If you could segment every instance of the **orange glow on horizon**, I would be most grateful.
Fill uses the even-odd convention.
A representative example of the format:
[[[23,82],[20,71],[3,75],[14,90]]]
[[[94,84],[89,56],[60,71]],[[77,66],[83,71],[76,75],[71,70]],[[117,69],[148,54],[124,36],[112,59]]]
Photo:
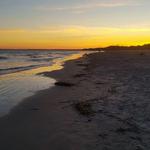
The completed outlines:
[[[9,49],[13,48],[24,49],[78,49],[82,48],[99,47],[104,47],[112,45],[121,45],[125,46],[136,45],[142,45],[150,42],[150,29],[146,28],[110,28],[92,27],[74,26],[71,26],[67,27],[62,27],[46,29],[32,30],[24,30],[20,29],[8,30],[0,30],[0,48],[4,48]]]

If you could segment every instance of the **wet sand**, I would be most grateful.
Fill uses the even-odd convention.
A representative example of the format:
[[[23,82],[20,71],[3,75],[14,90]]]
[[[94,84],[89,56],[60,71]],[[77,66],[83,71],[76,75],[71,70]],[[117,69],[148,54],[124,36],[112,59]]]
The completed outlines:
[[[142,56],[140,51],[110,51],[103,53],[97,53],[86,55],[79,59],[67,62],[62,70],[44,73],[47,76],[53,77],[60,83],[68,83],[71,85],[58,84],[52,88],[38,92],[38,93],[31,97],[26,99],[12,110],[7,116],[0,118],[0,149],[3,150],[149,150],[150,148],[150,68],[150,52],[146,51],[142,52]],[[82,102],[91,106],[86,108],[90,110],[88,114],[81,112],[75,105]]]

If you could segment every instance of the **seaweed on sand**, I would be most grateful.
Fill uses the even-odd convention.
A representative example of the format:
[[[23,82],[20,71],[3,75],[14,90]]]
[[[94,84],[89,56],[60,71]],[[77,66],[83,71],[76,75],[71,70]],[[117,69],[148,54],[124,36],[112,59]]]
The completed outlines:
[[[61,81],[59,81],[55,83],[55,85],[60,86],[70,87],[76,85],[73,83]]]
[[[82,102],[84,101],[80,102],[78,102],[74,104],[75,109],[81,114],[85,116],[90,116],[94,114],[94,110],[92,108],[92,104],[86,101]]]

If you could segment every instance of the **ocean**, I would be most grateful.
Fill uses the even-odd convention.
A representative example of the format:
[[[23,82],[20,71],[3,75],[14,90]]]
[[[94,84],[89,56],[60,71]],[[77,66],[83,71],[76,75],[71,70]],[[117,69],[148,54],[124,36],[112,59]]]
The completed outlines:
[[[54,86],[55,80],[55,79],[43,76],[44,75],[39,75],[39,73],[61,69],[64,62],[64,61],[81,57],[85,52],[78,51],[46,50],[0,50],[0,116],[6,115],[11,109],[19,103],[25,98],[31,96],[36,92]]]

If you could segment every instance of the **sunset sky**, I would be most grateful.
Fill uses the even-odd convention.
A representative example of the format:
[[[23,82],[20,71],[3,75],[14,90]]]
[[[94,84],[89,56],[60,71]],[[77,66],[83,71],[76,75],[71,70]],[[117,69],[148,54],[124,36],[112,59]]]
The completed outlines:
[[[135,45],[149,43],[150,41],[150,0],[0,0],[0,48],[67,48],[79,48],[98,47],[102,47],[110,45]]]

